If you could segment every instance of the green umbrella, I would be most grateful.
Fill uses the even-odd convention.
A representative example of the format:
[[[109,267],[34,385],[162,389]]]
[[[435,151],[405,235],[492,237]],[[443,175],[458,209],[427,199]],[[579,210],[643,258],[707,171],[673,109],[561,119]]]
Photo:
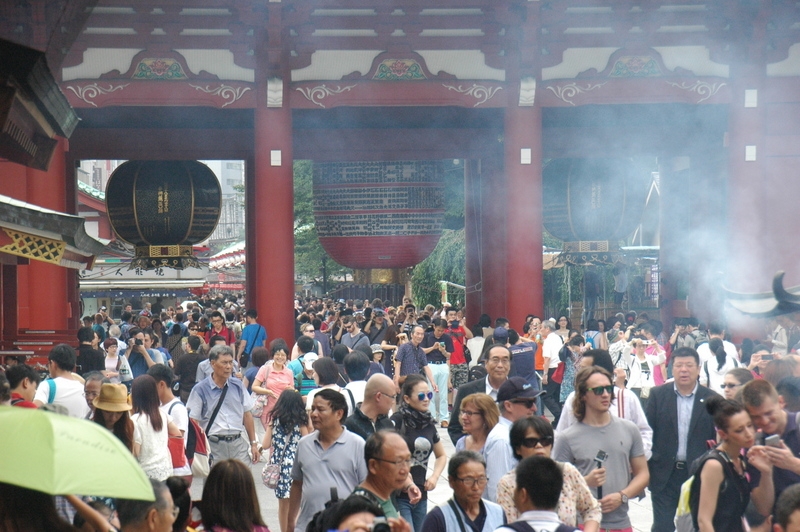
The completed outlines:
[[[54,495],[73,494],[114,497],[153,501],[155,497],[149,480],[133,456],[111,432],[94,422],[28,408],[14,407],[0,407],[0,481]]]

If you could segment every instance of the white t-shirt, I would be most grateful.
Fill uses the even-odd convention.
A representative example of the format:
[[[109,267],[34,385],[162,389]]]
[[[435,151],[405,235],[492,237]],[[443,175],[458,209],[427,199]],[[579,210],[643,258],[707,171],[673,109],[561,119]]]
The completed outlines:
[[[159,406],[162,412],[167,413],[172,422],[183,432],[183,444],[185,450],[187,443],[186,436],[188,429],[189,420],[188,411],[183,403],[176,397],[170,402]],[[187,476],[192,474],[188,461],[186,466],[179,468],[174,468],[173,472],[173,476]]]
[[[346,402],[348,406],[348,416],[354,412],[355,408],[355,403],[351,399],[350,395],[345,389],[335,384],[333,385],[327,385],[308,392],[307,399],[306,409],[310,411],[312,407],[314,397],[317,392],[323,389],[332,389],[341,393],[345,398]],[[353,394],[353,399],[355,399],[355,394]]]
[[[54,380],[56,390],[53,404],[64,406],[68,411],[70,417],[85,419],[89,412],[89,408],[85,398],[84,387],[80,382],[62,377],[56,377]],[[33,399],[47,405],[50,392],[50,387],[49,378],[41,382],[38,387],[35,395]]]
[[[356,405],[363,402],[366,385],[366,380],[361,380],[359,381],[352,381],[347,384],[345,388],[351,391]],[[346,391],[342,393],[346,395]]]
[[[707,359],[714,358],[714,354],[711,352],[708,341],[695,348],[699,356],[701,366]],[[728,356],[738,360],[738,353],[734,344],[727,341],[723,341],[723,346],[725,351]]]
[[[172,462],[168,447],[168,425],[169,418],[165,412],[159,410],[162,420],[162,429],[158,432],[154,431],[149,418],[143,414],[132,414],[131,418],[134,424],[134,443],[141,446],[138,459],[140,465],[148,477],[157,480],[164,481],[173,474]]]

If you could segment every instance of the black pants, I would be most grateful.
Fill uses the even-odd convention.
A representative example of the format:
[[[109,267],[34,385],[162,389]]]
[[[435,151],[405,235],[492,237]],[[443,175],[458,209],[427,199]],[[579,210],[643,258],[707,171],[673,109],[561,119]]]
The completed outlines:
[[[543,397],[544,404],[550,411],[554,417],[553,423],[554,427],[559,421],[562,409],[560,401],[560,392],[561,384],[553,381],[552,376],[557,369],[549,369],[547,374],[548,376],[548,381],[544,388],[547,393]]]
[[[669,478],[666,484],[660,488],[653,489],[651,485],[651,500],[653,512],[653,524],[651,530],[653,532],[675,532],[674,518],[677,507],[680,494],[681,485],[688,479],[689,475],[688,468],[680,470],[673,468]]]

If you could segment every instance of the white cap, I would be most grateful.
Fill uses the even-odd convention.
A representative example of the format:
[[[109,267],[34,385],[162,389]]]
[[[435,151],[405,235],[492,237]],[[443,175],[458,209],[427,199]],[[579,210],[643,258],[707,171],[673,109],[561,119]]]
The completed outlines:
[[[320,358],[316,353],[312,352],[304,354],[303,361],[306,370],[313,370],[313,363]]]

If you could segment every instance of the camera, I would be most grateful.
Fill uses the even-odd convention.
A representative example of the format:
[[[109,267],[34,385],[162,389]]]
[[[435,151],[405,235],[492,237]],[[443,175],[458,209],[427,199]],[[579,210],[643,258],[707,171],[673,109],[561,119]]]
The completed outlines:
[[[390,532],[391,529],[386,517],[375,517],[373,523],[369,527],[370,532]]]
[[[139,346],[143,346],[143,341],[140,339],[135,339],[135,345]]]

